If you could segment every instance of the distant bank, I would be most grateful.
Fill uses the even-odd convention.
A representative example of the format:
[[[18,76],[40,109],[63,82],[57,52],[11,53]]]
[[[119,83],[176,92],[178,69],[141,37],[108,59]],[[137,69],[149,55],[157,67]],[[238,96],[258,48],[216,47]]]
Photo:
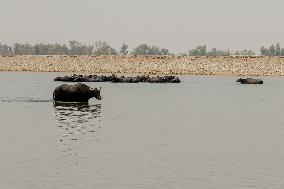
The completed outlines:
[[[19,71],[42,72],[60,72],[83,73],[88,73],[92,74],[96,73],[137,74],[162,75],[215,75],[238,76],[284,76],[284,57],[252,56],[228,56],[216,57],[208,56],[204,57],[182,56],[63,56],[40,56],[29,55],[25,56],[0,56],[0,71]]]

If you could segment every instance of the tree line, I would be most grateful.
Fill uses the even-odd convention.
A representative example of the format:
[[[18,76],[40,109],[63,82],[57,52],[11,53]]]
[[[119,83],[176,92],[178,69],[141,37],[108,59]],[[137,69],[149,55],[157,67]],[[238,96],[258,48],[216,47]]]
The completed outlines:
[[[140,55],[170,55],[169,50],[164,48],[160,49],[160,46],[152,46],[145,44],[141,44],[136,47],[130,52],[128,50],[128,45],[124,44],[121,47],[119,51],[118,51],[105,42],[101,41],[95,42],[95,45],[86,45],[74,40],[70,40],[68,45],[64,44],[45,44],[41,43],[33,45],[29,44],[23,44],[17,43],[12,46],[5,45],[0,43],[0,55],[99,55]]]
[[[86,45],[81,43],[77,41],[72,40],[71,42],[70,40],[68,45],[64,44],[44,44],[42,43],[33,45],[27,44],[21,44],[17,43],[15,44],[11,47],[0,43],[0,54],[5,55],[114,55],[118,54],[117,51],[105,42],[99,41],[94,43],[96,44],[92,45]]]
[[[188,51],[188,55],[193,56],[221,56],[238,55],[256,55],[256,53],[251,50],[245,50],[233,52],[232,53],[229,49],[225,50],[221,50],[214,47],[212,50],[208,51],[206,45],[202,45],[204,46],[198,46],[195,48]]]
[[[200,45],[193,49],[189,50],[187,54],[185,52],[185,55],[196,56],[220,56],[239,55],[256,55],[256,53],[254,51],[245,49],[241,51],[239,51],[231,52],[229,49],[225,50],[218,50],[216,47],[212,48],[212,50],[208,51],[206,45]],[[276,43],[275,45],[273,44],[269,47],[265,47],[263,46],[259,49],[260,53],[260,55],[265,56],[284,56],[284,48],[282,48],[280,47],[280,43]]]
[[[274,44],[276,45],[273,44],[269,47],[267,48],[263,46],[260,49],[260,51],[261,55],[268,56],[284,56],[284,48],[281,48],[279,43]]]
[[[169,52],[169,50],[165,48],[161,48],[158,46],[145,44],[141,44],[133,48],[131,52],[129,52],[127,43],[122,45],[119,51],[112,47],[108,44],[106,42],[100,41],[95,42],[94,45],[86,45],[74,40],[70,40],[68,45],[64,44],[47,44],[41,43],[33,45],[29,44],[23,44],[17,43],[12,46],[0,43],[0,55],[99,55],[162,55],[174,55],[173,53]],[[217,56],[240,55],[256,55],[256,53],[251,50],[246,50],[231,52],[228,48],[227,50],[223,50],[215,48],[208,50],[206,45],[200,45],[195,48],[191,49],[186,53],[178,53],[178,55],[191,56]],[[262,46],[260,49],[260,54],[264,56],[284,56],[284,48],[281,48],[279,43],[273,44],[269,47]]]

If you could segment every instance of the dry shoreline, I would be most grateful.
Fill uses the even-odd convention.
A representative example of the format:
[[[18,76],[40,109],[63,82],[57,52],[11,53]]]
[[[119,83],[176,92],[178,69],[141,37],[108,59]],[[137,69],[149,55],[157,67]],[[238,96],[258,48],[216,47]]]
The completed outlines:
[[[202,57],[184,56],[67,56],[62,55],[44,56],[24,55],[22,56],[0,56],[0,71],[18,71],[41,72],[59,72],[82,73],[89,74],[102,73],[109,74],[113,73],[120,74],[138,74],[161,75],[211,75],[234,76],[284,76],[284,57],[243,56],[232,56],[212,57],[206,56]]]

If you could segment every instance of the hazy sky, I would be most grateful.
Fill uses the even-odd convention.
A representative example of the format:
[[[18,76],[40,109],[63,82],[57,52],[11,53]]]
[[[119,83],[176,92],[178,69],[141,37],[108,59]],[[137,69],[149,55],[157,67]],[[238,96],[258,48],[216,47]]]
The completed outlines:
[[[284,45],[284,14],[283,10],[284,4],[284,0],[171,0],[0,0],[0,41],[3,43],[12,44],[16,42],[28,43],[46,42],[55,43],[53,42],[67,43],[69,39],[74,39],[89,44],[91,44],[98,40],[106,41],[116,48],[119,48],[122,43],[127,43],[131,48],[136,45],[142,43],[146,43],[168,48],[172,51],[177,52],[185,51],[200,44],[207,44],[209,48],[215,47],[223,49],[229,48],[233,50],[246,48],[256,50],[263,45],[267,46],[273,43],[279,42]]]

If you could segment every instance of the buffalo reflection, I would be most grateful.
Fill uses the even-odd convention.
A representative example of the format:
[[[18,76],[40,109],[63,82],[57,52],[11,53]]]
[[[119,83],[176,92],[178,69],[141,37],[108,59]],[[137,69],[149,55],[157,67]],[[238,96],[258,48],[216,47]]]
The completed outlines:
[[[82,139],[82,135],[92,134],[96,133],[99,130],[100,126],[100,122],[101,104],[98,104],[90,105],[87,103],[63,103],[55,102],[54,105],[55,114],[56,118],[57,119],[59,124],[58,127],[59,127],[63,130],[63,134],[61,137],[60,141],[68,140],[72,140],[74,141]]]

